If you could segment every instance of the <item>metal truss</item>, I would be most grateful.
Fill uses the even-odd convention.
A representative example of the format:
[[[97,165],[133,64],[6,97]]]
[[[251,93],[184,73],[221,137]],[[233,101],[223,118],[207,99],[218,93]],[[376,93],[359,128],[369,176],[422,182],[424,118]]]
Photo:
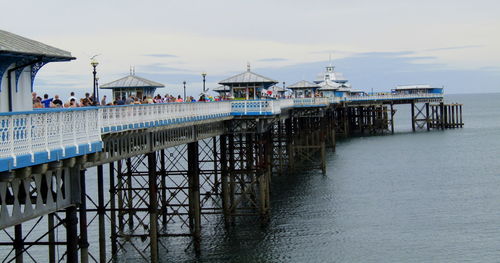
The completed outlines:
[[[5,180],[0,183],[0,228],[4,235],[0,244],[4,262],[23,261],[24,256],[35,262],[53,262],[63,260],[71,261],[76,259],[78,251],[77,222],[75,205],[79,203],[79,190],[80,182],[78,177],[80,164],[74,158],[65,162],[57,162],[18,170],[2,176]],[[42,255],[37,252],[31,252],[32,248],[48,245],[48,254]],[[47,224],[47,231],[40,231],[41,225]],[[65,212],[66,216],[61,218],[59,211]],[[5,249],[11,245],[11,250]],[[61,253],[56,254],[56,250]]]

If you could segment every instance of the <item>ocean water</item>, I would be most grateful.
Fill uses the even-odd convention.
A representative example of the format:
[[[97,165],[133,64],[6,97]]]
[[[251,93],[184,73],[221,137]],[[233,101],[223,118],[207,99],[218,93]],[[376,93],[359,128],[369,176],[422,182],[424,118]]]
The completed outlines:
[[[447,102],[463,102],[465,128],[452,130],[411,132],[409,106],[400,106],[396,115],[396,134],[392,135],[349,138],[338,142],[336,152],[329,151],[327,155],[327,173],[324,177],[320,171],[304,171],[281,177],[273,177],[271,202],[272,212],[270,223],[263,228],[257,223],[239,224],[226,232],[222,227],[204,227],[201,256],[197,256],[189,252],[176,250],[162,251],[164,262],[189,262],[193,261],[210,262],[499,262],[500,255],[500,94],[473,94],[469,95],[446,95]]]

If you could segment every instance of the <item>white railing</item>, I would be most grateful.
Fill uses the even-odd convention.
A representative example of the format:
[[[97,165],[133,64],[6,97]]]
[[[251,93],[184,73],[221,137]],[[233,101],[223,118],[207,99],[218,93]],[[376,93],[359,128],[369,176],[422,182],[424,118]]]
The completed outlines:
[[[278,104],[280,109],[283,109],[290,108],[294,107],[294,100],[292,99],[280,99],[276,101],[276,104]]]
[[[354,96],[349,96],[345,98],[345,101],[354,101],[375,100],[389,100],[410,99],[416,99],[423,98],[421,99],[430,98],[442,98],[444,94],[440,93],[418,93],[414,94],[396,94],[376,95]]]
[[[266,115],[279,114],[281,111],[280,103],[276,100],[238,100],[234,101],[231,101],[231,115]]]
[[[326,98],[294,98],[293,100],[294,106],[308,106],[323,105],[327,105],[329,102],[329,98],[328,98],[324,97]]]
[[[92,142],[101,142],[101,132],[98,121],[98,112],[97,108],[79,108],[77,109],[43,110],[38,110],[23,112],[0,113],[0,158],[5,158],[12,157],[14,167],[16,164],[16,156],[26,155],[30,155],[32,160],[35,158],[34,154],[38,152],[46,152],[49,160],[52,151],[61,149],[63,157],[68,146],[76,146],[75,152],[78,152],[79,145],[86,144],[90,147]]]
[[[170,103],[148,104],[133,105],[113,106],[99,107],[99,115],[102,129],[104,133],[116,130],[131,129],[141,127],[158,126],[199,120],[230,115],[231,111],[231,101],[224,101],[222,102],[210,102],[188,103]]]
[[[328,101],[330,104],[334,104],[341,103],[339,102],[343,99],[339,97],[330,97],[329,96]]]

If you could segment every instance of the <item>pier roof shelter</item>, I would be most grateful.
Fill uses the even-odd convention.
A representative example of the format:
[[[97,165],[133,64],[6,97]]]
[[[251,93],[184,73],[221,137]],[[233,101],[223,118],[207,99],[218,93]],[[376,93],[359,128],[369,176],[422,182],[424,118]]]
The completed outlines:
[[[286,91],[287,93],[287,89],[283,87],[281,87],[277,85],[274,86],[270,88],[273,92],[273,94],[274,96],[280,98],[284,98],[285,96]]]
[[[392,93],[399,94],[426,94],[430,93],[435,94],[442,94],[443,92],[443,88],[435,88],[429,85],[424,85],[418,84],[420,85],[400,85],[396,87],[396,88],[392,90]]]
[[[220,86],[218,87],[217,87],[211,90],[213,90],[213,91],[218,93],[220,95],[218,96],[225,97],[229,97],[230,95],[230,88],[227,86]]]
[[[113,94],[113,100],[118,100],[124,97],[127,98],[131,96],[140,98],[141,100],[144,96],[149,97],[153,97],[155,92],[157,88],[165,87],[163,84],[156,82],[140,77],[136,76],[134,72],[131,71],[129,75],[114,81],[104,84],[99,87],[102,89],[111,89]]]
[[[236,99],[258,99],[261,95],[262,90],[271,87],[279,82],[255,73],[250,70],[249,64],[247,67],[247,71],[231,77],[226,79],[219,82],[220,85],[227,86],[230,88],[230,94]]]
[[[0,112],[25,111],[32,110],[32,95],[34,80],[37,73],[44,65],[50,62],[67,61],[73,60],[76,58],[71,56],[71,53],[6,31],[0,30]]]
[[[319,85],[309,82],[305,80],[302,80],[289,86],[287,88],[292,90],[294,97],[298,98],[313,97],[313,96],[317,89],[321,88],[320,87]]]

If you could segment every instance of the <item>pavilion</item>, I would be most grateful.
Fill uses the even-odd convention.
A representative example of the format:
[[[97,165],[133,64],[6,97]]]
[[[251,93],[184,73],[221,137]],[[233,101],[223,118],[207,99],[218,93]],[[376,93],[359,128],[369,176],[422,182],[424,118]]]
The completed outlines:
[[[267,89],[272,86],[278,83],[278,82],[274,80],[255,73],[250,71],[250,65],[247,65],[247,71],[231,77],[227,79],[220,81],[219,84],[224,86],[228,86],[230,90],[230,94],[236,99],[256,99],[260,98],[263,89]]]
[[[293,95],[295,98],[299,98],[314,97],[314,93],[315,94],[317,89],[321,87],[320,86],[316,84],[309,82],[305,80],[302,80],[298,82],[287,87],[287,88],[292,90],[293,91]]]
[[[229,97],[230,95],[230,88],[227,86],[220,86],[211,90],[213,90],[213,91],[218,93],[220,97],[225,98]]]
[[[133,96],[142,100],[143,96],[150,97],[154,97],[155,92],[157,88],[161,88],[165,86],[160,83],[149,80],[135,75],[135,71],[131,70],[129,75],[114,81],[105,84],[100,86],[101,89],[111,89],[113,94],[113,101],[119,100],[124,97],[127,98]]]
[[[71,53],[6,31],[0,30],[0,112],[27,111],[33,109],[32,100],[33,85],[37,72],[46,64],[50,62],[68,61],[76,59],[70,55]]]

